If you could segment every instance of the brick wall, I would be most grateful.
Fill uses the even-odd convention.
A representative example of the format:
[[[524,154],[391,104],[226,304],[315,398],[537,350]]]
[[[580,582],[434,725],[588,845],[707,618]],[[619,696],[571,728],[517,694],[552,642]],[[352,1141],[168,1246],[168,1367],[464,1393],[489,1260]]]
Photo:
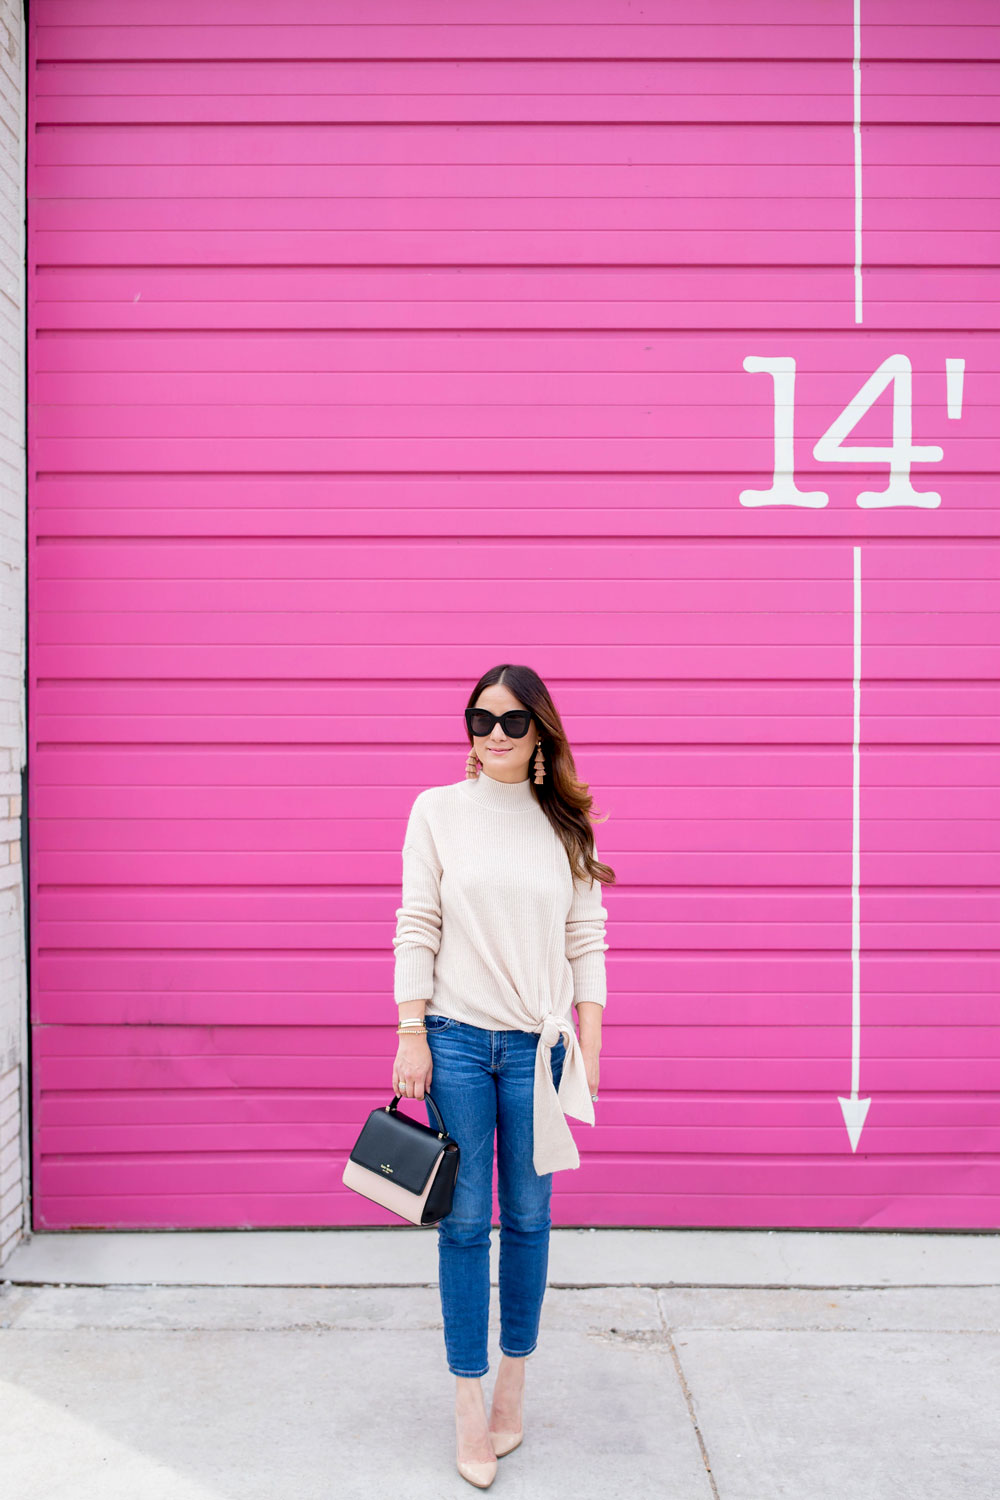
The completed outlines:
[[[26,943],[21,850],[22,777],[26,759],[25,710],[25,512],[24,263],[25,25],[21,0],[0,0],[0,341],[0,1265],[28,1229],[28,1136]]]

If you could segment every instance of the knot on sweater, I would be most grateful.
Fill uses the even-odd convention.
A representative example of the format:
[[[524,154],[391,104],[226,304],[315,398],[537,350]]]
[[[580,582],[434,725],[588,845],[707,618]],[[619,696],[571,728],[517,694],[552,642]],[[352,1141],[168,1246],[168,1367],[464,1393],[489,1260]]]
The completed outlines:
[[[556,1044],[560,1038],[562,1031],[558,1018],[550,1010],[543,1019],[540,1032],[540,1042],[550,1048]]]

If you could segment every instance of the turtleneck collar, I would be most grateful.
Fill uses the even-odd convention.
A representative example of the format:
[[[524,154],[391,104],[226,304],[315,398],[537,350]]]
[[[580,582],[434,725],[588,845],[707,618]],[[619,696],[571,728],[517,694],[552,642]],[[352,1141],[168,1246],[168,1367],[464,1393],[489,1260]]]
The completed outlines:
[[[484,770],[480,770],[476,780],[466,780],[463,785],[468,795],[482,806],[502,811],[520,812],[539,804],[531,787],[530,778],[515,782],[505,782],[492,777]]]

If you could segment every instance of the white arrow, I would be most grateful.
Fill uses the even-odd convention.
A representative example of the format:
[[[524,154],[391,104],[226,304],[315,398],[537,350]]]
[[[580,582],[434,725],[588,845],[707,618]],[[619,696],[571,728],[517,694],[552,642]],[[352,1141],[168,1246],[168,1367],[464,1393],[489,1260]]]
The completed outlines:
[[[860,749],[861,615],[861,549],[856,545],[853,550],[854,562],[854,635],[853,720],[852,859],[852,1034],[851,1091],[850,1097],[838,1096],[852,1151],[856,1150],[872,1099],[859,1097],[861,1032],[860,991]]]

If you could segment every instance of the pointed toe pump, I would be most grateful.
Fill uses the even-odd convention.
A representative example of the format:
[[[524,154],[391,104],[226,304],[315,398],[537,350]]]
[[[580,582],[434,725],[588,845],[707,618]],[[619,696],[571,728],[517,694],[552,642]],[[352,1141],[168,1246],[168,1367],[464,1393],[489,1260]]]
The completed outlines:
[[[491,1438],[495,1452],[498,1458],[507,1454],[519,1446],[523,1439],[523,1429],[515,1432],[503,1431],[491,1432]]]
[[[497,1469],[497,1459],[475,1461],[469,1460],[463,1461],[456,1450],[456,1462],[458,1471],[462,1477],[475,1486],[481,1488],[488,1488],[492,1483],[495,1477]],[[458,1420],[456,1412],[456,1426]]]
[[[494,1450],[498,1458],[512,1451],[521,1444],[523,1437],[523,1392],[521,1398],[521,1425],[518,1430],[491,1430],[490,1435]]]
[[[494,1480],[497,1470],[497,1461],[495,1458],[492,1463],[457,1460],[457,1468],[462,1477],[475,1486],[481,1488],[488,1488]]]

